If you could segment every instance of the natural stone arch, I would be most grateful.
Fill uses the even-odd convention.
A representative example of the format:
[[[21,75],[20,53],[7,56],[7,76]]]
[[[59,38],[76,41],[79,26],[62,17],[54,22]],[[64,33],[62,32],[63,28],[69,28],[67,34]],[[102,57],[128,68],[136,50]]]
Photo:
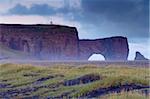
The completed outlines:
[[[105,57],[101,54],[92,54],[89,58],[88,60],[91,61],[104,61],[105,59]]]
[[[110,38],[99,39],[93,40],[80,40],[79,43],[79,50],[80,60],[88,60],[90,56],[94,53],[99,54],[99,53],[103,55],[104,56],[106,61],[111,61],[109,60],[113,61],[111,60],[116,61],[127,60],[128,55],[129,51],[127,38],[119,37],[112,37]]]

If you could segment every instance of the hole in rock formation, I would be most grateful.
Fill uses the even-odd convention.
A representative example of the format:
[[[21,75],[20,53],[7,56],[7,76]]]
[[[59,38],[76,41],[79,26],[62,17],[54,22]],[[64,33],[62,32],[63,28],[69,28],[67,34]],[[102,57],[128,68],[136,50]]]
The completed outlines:
[[[104,61],[105,59],[103,55],[99,54],[94,54],[90,56],[88,60],[91,61]]]

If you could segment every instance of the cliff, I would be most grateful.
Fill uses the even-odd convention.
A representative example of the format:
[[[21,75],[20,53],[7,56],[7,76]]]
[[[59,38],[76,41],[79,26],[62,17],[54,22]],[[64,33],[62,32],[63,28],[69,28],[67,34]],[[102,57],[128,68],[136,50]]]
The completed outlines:
[[[100,39],[92,40],[79,40],[79,46],[80,52],[79,50],[80,54],[80,59],[86,60],[93,54],[100,54],[104,56],[105,60],[127,60],[128,55],[129,51],[127,38],[125,37],[118,36],[114,37]]]
[[[8,47],[12,49],[22,51],[28,53],[34,57],[38,58],[39,59],[60,60],[88,60],[89,57],[93,54],[97,53],[102,54],[105,58],[107,60],[127,60],[128,54],[129,48],[128,50],[128,45],[127,38],[123,37],[113,37],[101,39],[91,40],[79,40],[78,35],[77,29],[74,27],[63,26],[57,25],[40,25],[42,24],[30,25],[10,24],[0,24],[0,41],[3,45]]]

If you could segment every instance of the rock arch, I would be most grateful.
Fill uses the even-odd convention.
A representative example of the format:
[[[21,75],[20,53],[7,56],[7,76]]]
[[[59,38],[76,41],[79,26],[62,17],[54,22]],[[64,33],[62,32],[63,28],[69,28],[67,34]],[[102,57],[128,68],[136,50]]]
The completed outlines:
[[[115,60],[113,61],[127,60],[128,55],[129,51],[127,38],[123,37],[121,37],[117,36],[119,37],[114,37],[101,39],[91,40],[80,40],[79,43],[80,55],[79,53],[80,57],[80,60],[88,60],[89,57],[93,54],[100,54],[104,56],[105,58],[105,60]]]

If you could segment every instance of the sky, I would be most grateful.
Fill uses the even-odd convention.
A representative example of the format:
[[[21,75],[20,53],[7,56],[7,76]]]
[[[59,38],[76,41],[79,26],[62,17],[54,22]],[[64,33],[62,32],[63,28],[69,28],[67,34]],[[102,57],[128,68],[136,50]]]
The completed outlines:
[[[149,0],[0,0],[0,23],[8,23],[31,24],[50,24],[50,20],[51,21],[55,24],[65,25],[77,27],[80,39],[93,39],[109,37],[114,36],[123,36],[128,38],[130,52],[129,53],[129,60],[133,60],[135,56],[135,51],[139,51],[146,57],[150,59],[150,36],[149,27],[150,29],[149,22]],[[103,59],[103,57],[99,55],[94,55],[89,59]]]

